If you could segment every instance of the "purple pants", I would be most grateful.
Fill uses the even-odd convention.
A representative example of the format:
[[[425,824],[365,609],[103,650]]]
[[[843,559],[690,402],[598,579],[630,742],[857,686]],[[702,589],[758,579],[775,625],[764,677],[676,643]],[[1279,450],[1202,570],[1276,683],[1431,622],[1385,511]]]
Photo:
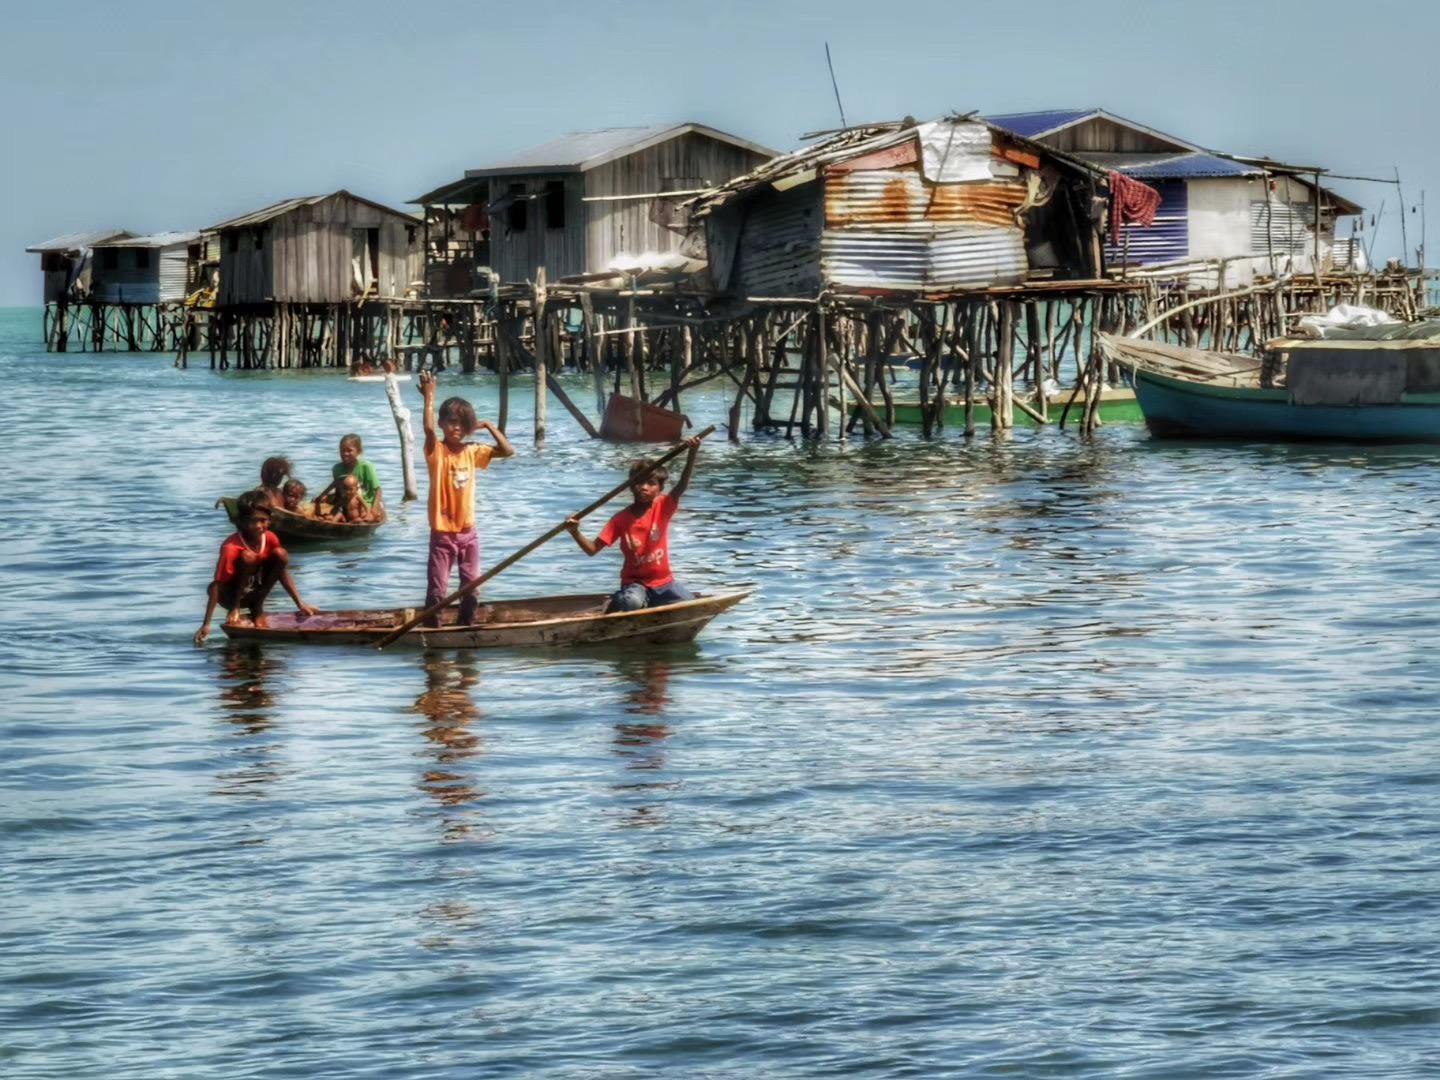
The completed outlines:
[[[478,535],[472,527],[457,534],[432,530],[430,536],[426,604],[427,608],[443,600],[449,593],[448,587],[452,564],[458,564],[459,578],[461,587],[479,576],[480,565]],[[468,625],[473,622],[479,600],[476,591],[466,595],[460,602],[457,625]],[[439,626],[438,614],[426,622],[430,626]]]

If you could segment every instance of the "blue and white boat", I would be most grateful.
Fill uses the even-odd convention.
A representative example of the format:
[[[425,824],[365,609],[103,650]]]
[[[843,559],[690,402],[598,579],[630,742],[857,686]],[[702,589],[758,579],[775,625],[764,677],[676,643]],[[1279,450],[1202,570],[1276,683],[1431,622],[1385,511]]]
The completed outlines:
[[[1322,339],[1281,338],[1268,342],[1261,357],[1254,358],[1165,345],[1137,339],[1100,335],[1100,347],[1107,357],[1133,369],[1136,397],[1152,435],[1157,437],[1239,439],[1278,441],[1440,442],[1440,322],[1352,330]]]

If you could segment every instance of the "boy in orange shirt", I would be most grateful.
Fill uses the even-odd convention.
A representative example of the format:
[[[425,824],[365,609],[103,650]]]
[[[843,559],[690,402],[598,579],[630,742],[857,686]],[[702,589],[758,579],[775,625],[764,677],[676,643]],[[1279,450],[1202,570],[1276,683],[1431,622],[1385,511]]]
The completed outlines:
[[[461,397],[449,397],[440,406],[438,420],[441,431],[437,434],[434,404],[435,382],[432,372],[421,372],[418,387],[424,398],[425,455],[430,483],[428,506],[431,526],[426,604],[427,608],[439,603],[447,594],[452,564],[457,565],[461,587],[480,575],[479,545],[474,522],[474,493],[477,471],[487,468],[492,457],[510,458],[515,452],[503,433],[488,420],[478,420],[471,404]],[[478,597],[473,591],[461,600],[456,625],[471,625],[478,605]],[[463,441],[476,429],[484,429],[495,442],[495,447]],[[438,613],[426,622],[430,626],[439,626]]]

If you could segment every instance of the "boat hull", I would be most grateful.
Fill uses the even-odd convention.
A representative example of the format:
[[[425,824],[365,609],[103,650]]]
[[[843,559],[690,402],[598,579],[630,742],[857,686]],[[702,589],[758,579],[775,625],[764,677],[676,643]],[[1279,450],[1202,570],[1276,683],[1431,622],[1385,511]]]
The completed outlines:
[[[353,523],[320,521],[277,507],[271,507],[271,529],[283,543],[343,543],[369,539],[384,522]],[[238,525],[238,499],[226,497],[219,500],[232,524]]]
[[[607,404],[600,428],[600,437],[608,441],[625,442],[678,442],[683,438],[685,416],[649,403],[637,403],[634,398],[612,393]]]
[[[507,600],[481,604],[477,624],[464,626],[444,622],[438,629],[416,628],[395,644],[434,648],[513,648],[621,643],[652,644],[691,642],[712,619],[750,595],[745,591],[699,596],[693,600],[630,612],[603,613],[609,593]],[[223,625],[224,633],[235,641],[340,645],[373,645],[417,613],[414,609],[323,612],[309,616],[294,612],[269,614],[265,626]],[[443,614],[452,621],[456,613],[453,607]]]
[[[1144,417],[1133,391],[1122,387],[1103,391],[1097,412],[1102,423],[1144,423]],[[922,425],[923,417],[918,401],[895,401],[895,424],[900,425]],[[943,422],[944,427],[963,427],[965,420],[964,400],[957,403],[953,397],[947,399]],[[1057,424],[1070,399],[1071,390],[1066,390],[1048,401],[1048,416],[1051,423]],[[974,422],[980,426],[990,426],[992,411],[988,401],[976,400],[974,407]],[[1016,409],[1014,413],[1015,427],[1040,426],[1024,410]],[[1083,395],[1077,395],[1069,413],[1069,421],[1078,421],[1084,407]],[[885,403],[877,400],[872,405],[883,420],[885,416]],[[851,406],[851,418],[862,416],[862,407],[856,404]]]
[[[1375,405],[1293,405],[1287,390],[1213,385],[1175,378],[1140,369],[1135,372],[1136,394],[1150,432],[1158,438],[1204,438],[1291,441],[1440,442],[1440,399]]]

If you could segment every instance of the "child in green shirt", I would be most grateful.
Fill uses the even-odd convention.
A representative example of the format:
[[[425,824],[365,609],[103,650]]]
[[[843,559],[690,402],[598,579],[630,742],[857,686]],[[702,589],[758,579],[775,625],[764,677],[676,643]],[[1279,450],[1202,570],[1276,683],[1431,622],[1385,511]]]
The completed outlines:
[[[356,433],[344,435],[339,444],[340,461],[332,467],[332,476],[337,482],[347,475],[353,475],[358,482],[360,495],[368,508],[372,520],[383,520],[382,490],[372,463],[360,456],[363,451],[362,438]]]

